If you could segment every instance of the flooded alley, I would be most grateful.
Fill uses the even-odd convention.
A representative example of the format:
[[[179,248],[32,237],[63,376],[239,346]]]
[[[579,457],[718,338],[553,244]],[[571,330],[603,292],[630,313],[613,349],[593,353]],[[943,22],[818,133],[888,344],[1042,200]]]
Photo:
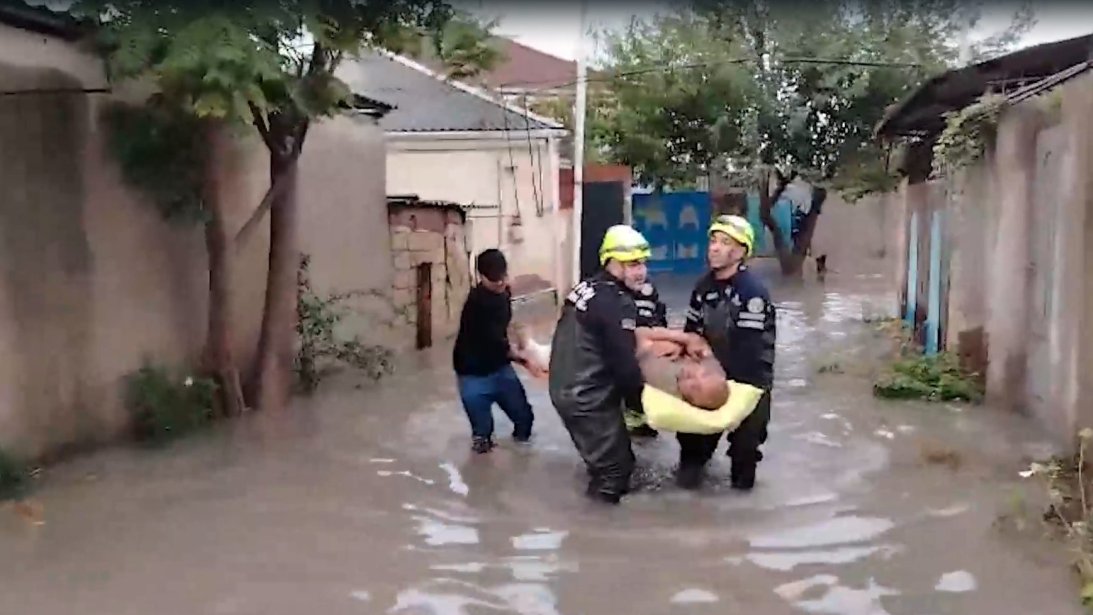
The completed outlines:
[[[466,422],[455,392],[448,348],[439,348],[379,386],[357,389],[347,382],[332,382],[285,419],[257,415],[160,450],[112,449],[47,470],[34,497],[44,511],[38,523],[4,509],[0,519],[0,613],[136,615],[339,614],[452,615],[652,615],[726,613],[868,615],[1079,614],[1074,583],[1059,549],[1001,532],[994,523],[1012,502],[1023,460],[1047,454],[1043,440],[1026,420],[977,407],[875,401],[865,373],[879,358],[880,335],[867,322],[895,309],[880,276],[862,276],[817,286],[775,288],[780,320],[772,428],[755,492],[743,495],[728,489],[728,466],[722,443],[703,490],[683,493],[671,482],[677,444],[666,436],[636,446],[638,491],[616,508],[601,507],[585,500],[583,468],[539,381],[526,383],[538,416],[532,444],[513,444],[498,412],[499,448],[485,457],[470,454]],[[673,308],[685,304],[684,282],[668,280],[661,289]],[[955,451],[947,463],[929,463],[928,450]]]

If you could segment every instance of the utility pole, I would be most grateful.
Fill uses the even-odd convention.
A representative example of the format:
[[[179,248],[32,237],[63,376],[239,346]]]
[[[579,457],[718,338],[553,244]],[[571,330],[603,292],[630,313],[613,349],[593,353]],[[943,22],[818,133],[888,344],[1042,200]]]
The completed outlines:
[[[573,252],[572,258],[573,284],[581,280],[581,242],[583,207],[583,199],[585,124],[587,101],[587,69],[585,55],[585,40],[587,13],[587,0],[581,0],[580,7],[579,28],[576,53],[577,71],[576,94],[573,114],[574,120],[574,146],[573,177],[574,181],[572,222]]]

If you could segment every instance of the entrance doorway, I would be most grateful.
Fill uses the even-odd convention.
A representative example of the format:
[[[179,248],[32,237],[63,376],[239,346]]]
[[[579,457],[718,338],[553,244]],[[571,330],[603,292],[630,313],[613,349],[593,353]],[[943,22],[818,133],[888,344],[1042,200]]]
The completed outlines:
[[[421,263],[416,268],[417,275],[416,284],[416,317],[417,329],[416,346],[418,350],[431,347],[432,343],[432,286],[431,263]]]

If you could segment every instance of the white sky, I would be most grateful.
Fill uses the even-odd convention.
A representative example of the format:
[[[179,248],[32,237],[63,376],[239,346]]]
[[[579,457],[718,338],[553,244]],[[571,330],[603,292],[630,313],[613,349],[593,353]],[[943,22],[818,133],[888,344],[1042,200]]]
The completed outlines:
[[[513,0],[465,0],[463,5],[483,17],[495,17],[499,19],[498,33],[553,55],[571,60],[576,58],[579,24],[579,2],[571,0],[540,1],[536,2]],[[1093,1],[1066,1],[1036,0],[1035,7],[1037,22],[1021,45],[1026,46],[1093,33]],[[594,29],[625,26],[633,15],[649,16],[666,3],[652,0],[635,0],[626,3],[606,0],[588,0],[588,23]],[[979,31],[972,35],[976,38],[993,33],[1005,27],[1018,3],[1012,0],[996,2],[984,16]],[[594,55],[591,48],[592,40],[586,42],[588,56]]]

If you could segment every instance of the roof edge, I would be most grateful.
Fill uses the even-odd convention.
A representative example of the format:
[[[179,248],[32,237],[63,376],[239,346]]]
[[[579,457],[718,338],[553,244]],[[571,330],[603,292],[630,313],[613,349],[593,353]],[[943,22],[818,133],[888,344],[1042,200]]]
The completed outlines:
[[[901,100],[890,107],[875,127],[873,133],[875,138],[886,137],[892,138],[902,136],[898,134],[887,134],[890,124],[896,119],[930,89],[945,81],[961,74],[973,74],[978,72],[987,65],[998,63],[1004,63],[1012,58],[1035,54],[1036,52],[1075,44],[1084,39],[1089,41],[1093,50],[1093,34],[1086,34],[1056,41],[1048,42],[1017,49],[1005,54],[937,74],[927,80]],[[1083,60],[1076,60],[1073,66],[1079,64]],[[1045,79],[1051,76],[1047,75]]]
[[[406,57],[383,49],[375,50],[391,60],[443,82],[455,88],[513,113],[532,119],[553,129],[565,129],[564,125],[554,120],[496,99],[486,93],[481,89],[453,79],[448,79],[424,65]]]
[[[24,30],[56,37],[71,41],[78,40],[84,34],[80,21],[68,13],[55,11],[42,6],[31,6],[24,3],[0,0],[0,23]]]

